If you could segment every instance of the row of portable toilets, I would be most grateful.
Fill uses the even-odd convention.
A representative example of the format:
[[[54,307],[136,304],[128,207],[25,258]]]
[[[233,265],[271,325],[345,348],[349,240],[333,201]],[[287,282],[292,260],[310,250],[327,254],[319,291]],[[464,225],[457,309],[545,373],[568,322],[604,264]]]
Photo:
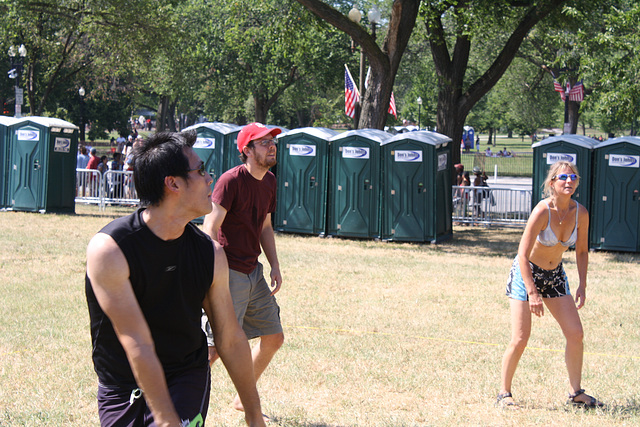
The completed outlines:
[[[580,183],[574,198],[590,211],[589,244],[590,249],[640,252],[640,137],[625,136],[600,142],[591,138],[577,135],[563,135],[545,139],[533,145],[533,207],[542,199],[542,186],[550,165],[558,161],[568,161],[576,165],[581,177]]]
[[[433,132],[410,132],[395,136],[380,130],[366,129],[340,133],[326,128],[307,127],[291,130],[284,129],[278,137],[278,163],[272,170],[277,176],[277,207],[274,216],[274,227],[276,231],[293,233],[422,242],[437,242],[452,236],[451,205],[450,138]],[[236,139],[241,127],[222,123],[200,123],[189,128],[197,131],[198,137],[194,149],[205,163],[206,168],[215,180],[222,172],[240,164],[236,143]]]
[[[76,166],[78,142],[78,127],[71,123],[56,118],[44,117],[28,117],[20,119],[0,115],[0,209],[37,212],[75,212],[75,194]]]
[[[451,188],[452,184],[451,139],[438,133],[423,131],[391,135],[383,131],[368,129],[339,133],[329,129],[309,127],[283,131],[278,137],[278,163],[274,171],[278,179],[277,198],[274,226],[278,231],[295,233],[418,242],[438,242],[452,237]],[[620,137],[601,142],[580,135],[563,135],[545,139],[533,145],[533,207],[542,197],[541,187],[550,165],[560,160],[567,160],[577,165],[582,178],[574,198],[590,210],[589,246],[593,249],[640,252],[640,137]],[[57,118],[39,117],[13,118],[0,116],[0,209],[40,212],[75,212],[75,170],[78,142],[78,127]],[[240,164],[236,143],[241,126],[221,123],[203,123],[190,127],[197,131],[198,137],[194,148],[215,180],[226,170]]]
[[[425,131],[404,133],[394,136],[382,131],[367,129],[340,133],[326,128],[299,128],[278,135],[278,164],[274,172],[278,176],[277,208],[274,217],[274,228],[281,232],[419,242],[435,242],[444,240],[452,236],[451,209],[451,139],[443,135]],[[588,208],[590,215],[589,247],[593,249],[640,252],[640,137],[621,137],[602,142],[580,135],[563,135],[545,139],[533,145],[533,183],[532,208],[542,199],[542,185],[550,165],[562,159],[576,164],[582,177],[575,199]],[[211,165],[210,172],[216,179],[220,172],[239,164],[235,140],[241,126],[204,123],[193,127],[202,138],[215,138],[219,153],[199,151],[201,159]],[[206,141],[198,145],[212,147],[214,142]]]

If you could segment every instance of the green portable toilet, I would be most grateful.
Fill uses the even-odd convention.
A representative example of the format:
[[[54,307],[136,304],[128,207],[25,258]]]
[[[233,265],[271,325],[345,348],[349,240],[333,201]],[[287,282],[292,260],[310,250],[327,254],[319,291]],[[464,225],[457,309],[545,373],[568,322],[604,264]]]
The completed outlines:
[[[328,159],[329,139],[338,132],[324,128],[305,127],[292,130],[284,134],[278,135],[278,165],[277,188],[277,204],[274,223],[274,228],[278,231],[308,234],[324,235],[326,231],[326,210],[328,169]]]
[[[427,131],[419,131],[399,134],[384,142],[381,148],[382,170],[381,239],[386,240],[436,243],[452,237],[452,188],[451,139],[439,133]]]
[[[359,129],[338,134],[330,139],[329,169],[330,173],[327,208],[327,234],[334,236],[369,238],[378,238],[380,233],[380,145],[392,137],[389,133],[375,129]]]
[[[9,167],[7,201],[7,210],[43,212],[75,212],[76,178],[76,164],[78,144],[78,126],[60,119],[47,117],[26,117],[10,127],[8,163]]]
[[[220,123],[205,123],[198,123],[183,130],[195,130],[197,133],[197,140],[193,147],[194,150],[205,164],[205,167],[216,183],[218,177],[225,171],[225,150],[227,148],[229,136],[238,133],[241,127],[232,124]],[[237,147],[234,154],[237,158],[238,152]],[[235,145],[235,139],[233,141]]]
[[[594,169],[592,203],[590,211],[590,234],[591,248],[596,249],[633,252],[640,252],[640,137],[625,136],[608,140],[596,146],[594,157]]]
[[[542,187],[550,166],[559,161],[567,161],[576,165],[580,174],[584,176],[573,198],[586,207],[590,207],[591,189],[591,175],[593,150],[598,143],[595,139],[579,135],[567,134],[544,139],[532,145],[533,151],[532,210],[543,198]]]
[[[8,165],[8,154],[9,138],[10,126],[18,122],[20,120],[15,118],[6,116],[0,116],[0,209],[4,209],[6,207],[7,177],[9,170]]]

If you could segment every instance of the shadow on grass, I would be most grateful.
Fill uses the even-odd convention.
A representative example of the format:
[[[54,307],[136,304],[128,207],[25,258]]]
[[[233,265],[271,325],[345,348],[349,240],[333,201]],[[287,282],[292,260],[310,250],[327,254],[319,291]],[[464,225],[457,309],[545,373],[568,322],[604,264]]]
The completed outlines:
[[[94,205],[90,205],[76,204],[75,215],[85,217],[91,218],[108,217],[116,218],[127,215],[137,210],[137,207],[117,206],[107,206],[104,210],[100,210],[99,206]],[[74,215],[73,213],[68,215]]]
[[[601,408],[592,408],[578,407],[570,405],[566,405],[562,408],[566,411],[579,413],[578,412],[598,414],[606,414],[613,417],[615,419],[621,421],[625,419],[631,419],[636,420],[640,413],[640,402],[634,399],[628,399],[626,403],[617,402],[605,403],[605,406]]]
[[[378,248],[382,245],[386,248],[413,251],[456,253],[461,255],[506,256],[512,257],[516,254],[523,229],[507,229],[455,226],[453,233],[453,237],[448,240],[433,244],[425,242],[380,241],[379,239],[346,237],[342,236],[327,236],[321,237],[316,235],[292,233],[276,231],[277,234],[307,241],[320,238],[320,242],[325,239],[329,242],[343,242],[347,244],[354,244],[363,248]]]
[[[308,427],[345,427],[338,424],[329,424],[321,422],[305,421],[297,421],[289,419],[272,418],[272,421],[267,425],[285,426]]]
[[[640,254],[636,253],[622,252],[605,252],[607,259],[615,262],[626,263],[633,263],[637,264],[640,263]]]
[[[442,250],[449,252],[454,252],[462,254],[470,254],[488,256],[514,256],[517,252],[523,229],[504,229],[473,227],[455,227],[452,239],[441,244]]]

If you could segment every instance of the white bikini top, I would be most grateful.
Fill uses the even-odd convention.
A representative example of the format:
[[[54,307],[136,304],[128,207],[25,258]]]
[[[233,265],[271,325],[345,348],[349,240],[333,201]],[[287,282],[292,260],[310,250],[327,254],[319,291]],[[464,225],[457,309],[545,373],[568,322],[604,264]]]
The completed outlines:
[[[569,239],[563,242],[558,239],[554,232],[551,228],[551,211],[548,203],[545,199],[544,201],[547,205],[549,218],[547,226],[544,230],[541,231],[537,237],[537,241],[546,246],[554,246],[559,242],[562,246],[569,247],[573,245],[577,242],[578,210],[578,203],[579,202],[575,201],[576,205],[576,213],[575,226],[573,231]]]

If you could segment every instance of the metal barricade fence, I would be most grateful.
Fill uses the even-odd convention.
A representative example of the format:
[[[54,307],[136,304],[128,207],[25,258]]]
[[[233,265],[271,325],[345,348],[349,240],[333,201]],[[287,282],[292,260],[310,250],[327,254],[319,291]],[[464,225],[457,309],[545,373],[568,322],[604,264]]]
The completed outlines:
[[[74,201],[89,204],[96,204],[100,205],[102,196],[101,195],[101,190],[103,178],[102,174],[98,170],[92,169],[76,169],[76,197]]]
[[[458,224],[524,227],[530,215],[532,191],[528,189],[515,189],[508,187],[485,187],[463,186],[452,186],[453,206],[452,221]]]
[[[102,175],[99,171],[91,169],[76,169],[76,203],[97,204],[102,210],[108,205],[139,205],[139,200],[135,188],[133,180],[133,171],[107,170]]]
[[[452,186],[453,206],[452,221],[458,224],[464,224],[492,226],[496,225],[505,226],[524,227],[530,215],[532,194],[531,189],[516,189],[509,187],[497,187]],[[88,169],[76,169],[76,203],[97,204],[103,211],[107,205],[138,205],[139,201],[133,181],[133,171],[108,170],[102,174],[98,170]]]

